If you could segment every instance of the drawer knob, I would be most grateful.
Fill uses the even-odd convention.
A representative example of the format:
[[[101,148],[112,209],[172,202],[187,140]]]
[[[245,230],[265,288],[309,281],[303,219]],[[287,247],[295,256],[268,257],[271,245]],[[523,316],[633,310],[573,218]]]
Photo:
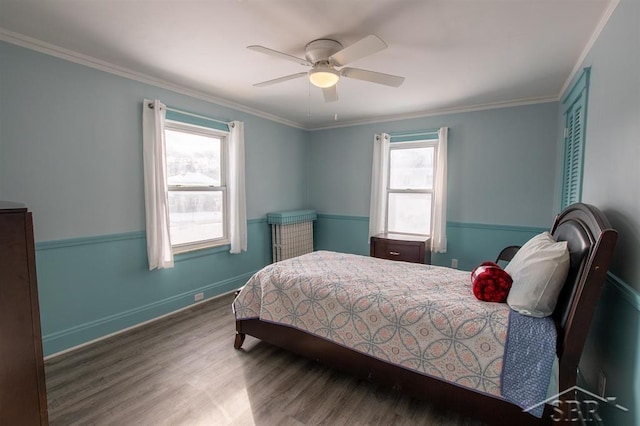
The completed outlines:
[[[395,256],[399,256],[400,254],[399,252],[391,251],[390,250],[389,254]]]

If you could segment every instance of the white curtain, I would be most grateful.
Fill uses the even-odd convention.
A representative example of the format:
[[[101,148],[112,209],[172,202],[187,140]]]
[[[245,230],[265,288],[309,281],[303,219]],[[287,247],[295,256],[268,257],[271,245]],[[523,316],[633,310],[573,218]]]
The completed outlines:
[[[145,99],[143,105],[143,153],[146,233],[149,270],[174,267],[174,263],[169,230],[169,216],[165,150],[166,152],[165,134],[164,130],[165,124],[166,106],[158,100],[153,101]]]
[[[230,253],[235,254],[240,253],[247,250],[247,231],[246,208],[245,179],[244,129],[244,122],[234,121],[229,124],[230,131],[229,138],[229,211],[230,242],[231,246]]]
[[[371,193],[369,223],[369,238],[374,235],[381,233],[385,231],[386,215],[386,189],[388,170],[388,165],[390,137],[387,133],[375,134],[374,142],[371,188]]]
[[[447,149],[448,127],[441,127],[438,132],[439,138],[437,150],[436,171],[434,186],[434,208],[432,224],[431,241],[431,251],[438,253],[445,253],[447,249],[446,224],[447,196]]]

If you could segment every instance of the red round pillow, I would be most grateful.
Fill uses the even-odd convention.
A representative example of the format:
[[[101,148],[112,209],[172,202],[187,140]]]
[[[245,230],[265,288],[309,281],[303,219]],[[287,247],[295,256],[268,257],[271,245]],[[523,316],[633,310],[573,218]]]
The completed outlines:
[[[490,302],[505,302],[512,285],[512,279],[507,272],[494,262],[484,262],[472,271],[471,277],[473,293],[477,299]]]

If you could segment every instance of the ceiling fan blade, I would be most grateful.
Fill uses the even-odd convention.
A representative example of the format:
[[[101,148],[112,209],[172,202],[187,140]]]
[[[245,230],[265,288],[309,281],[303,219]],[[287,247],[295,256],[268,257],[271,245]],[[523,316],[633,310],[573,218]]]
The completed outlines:
[[[362,39],[330,56],[328,61],[337,66],[343,66],[356,60],[370,55],[385,49],[388,47],[386,43],[378,37],[374,35],[369,35]]]
[[[338,100],[337,88],[337,84],[334,85],[328,88],[324,88],[323,90],[323,94],[325,102],[333,102]]]
[[[306,72],[302,72],[294,74],[293,74],[278,78],[258,83],[254,84],[253,85],[253,86],[258,87],[262,87],[271,85],[286,81],[304,76],[305,76],[309,73]]]
[[[301,65],[311,66],[314,65],[305,59],[300,58],[281,52],[258,45],[251,45],[247,47],[248,49],[263,53],[271,56],[290,61],[295,62]]]
[[[377,72],[354,68],[345,67],[340,70],[340,74],[344,77],[357,79],[379,84],[395,87],[398,87],[403,84],[405,78],[403,77]]]

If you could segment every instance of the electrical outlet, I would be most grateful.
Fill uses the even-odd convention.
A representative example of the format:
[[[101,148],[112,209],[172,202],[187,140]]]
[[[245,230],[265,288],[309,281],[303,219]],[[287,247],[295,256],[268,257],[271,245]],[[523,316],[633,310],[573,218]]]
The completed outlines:
[[[194,295],[194,301],[200,301],[204,299],[204,293],[201,292]]]
[[[598,382],[597,391],[600,396],[604,398],[605,398],[606,386],[606,375],[605,375],[604,371],[600,371],[598,378]]]
[[[455,258],[451,260],[451,267],[457,269],[458,267],[458,259],[455,259]]]

